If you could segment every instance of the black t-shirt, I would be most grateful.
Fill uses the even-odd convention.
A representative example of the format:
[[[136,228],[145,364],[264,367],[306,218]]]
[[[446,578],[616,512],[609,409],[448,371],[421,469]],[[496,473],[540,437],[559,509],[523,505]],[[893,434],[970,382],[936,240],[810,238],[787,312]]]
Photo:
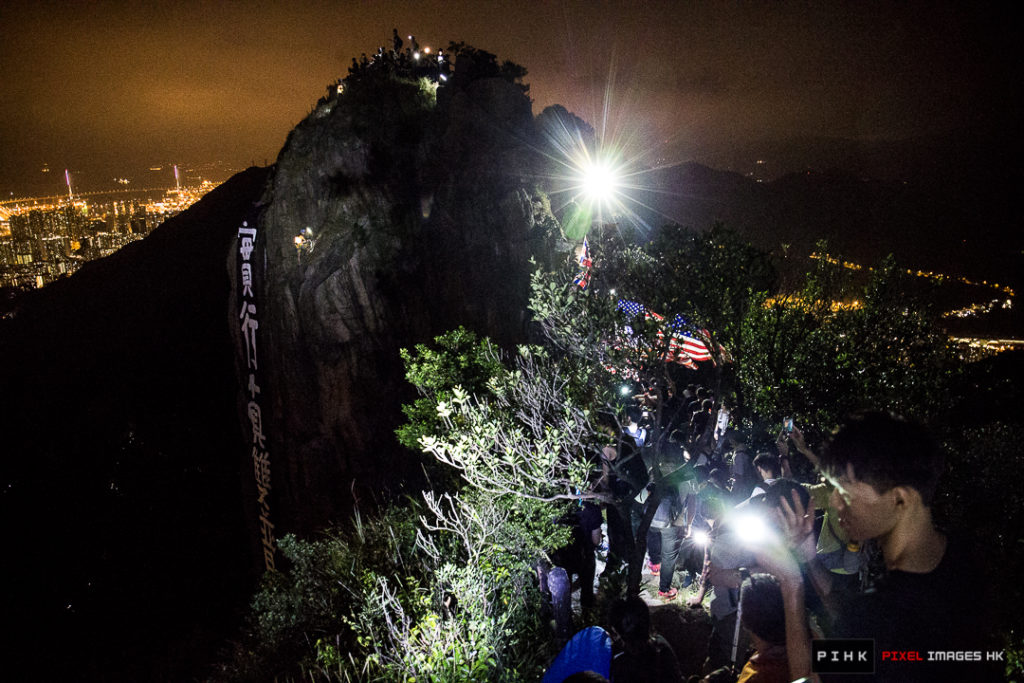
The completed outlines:
[[[551,552],[552,561],[556,565],[564,568],[570,573],[580,573],[585,566],[593,561],[593,554],[596,548],[591,532],[600,528],[603,521],[601,507],[587,501],[567,515],[560,519],[559,523],[572,526],[572,536],[568,544]]]
[[[985,594],[987,582],[979,576],[978,556],[967,552],[961,540],[949,537],[943,558],[933,571],[924,574],[890,570],[878,583],[874,592],[849,596],[841,607],[834,636],[842,638],[870,638],[875,640],[875,677],[853,676],[825,680],[871,680],[909,682],[916,681],[1001,681],[1002,664],[986,662],[989,651],[1001,650],[994,636],[994,624]],[[981,661],[955,661],[959,658]]]
[[[597,547],[594,545],[592,532],[601,528],[603,520],[602,515],[602,511],[599,506],[589,502],[584,502],[578,513],[578,528],[581,538],[582,546],[585,552],[593,552]]]
[[[634,498],[648,481],[648,476],[643,458],[639,451],[624,444],[621,450],[621,457],[618,465],[619,473],[611,475],[610,490],[619,498]]]
[[[690,426],[690,439],[699,439],[704,433],[708,425],[712,418],[711,414],[707,410],[703,410],[692,415]]]

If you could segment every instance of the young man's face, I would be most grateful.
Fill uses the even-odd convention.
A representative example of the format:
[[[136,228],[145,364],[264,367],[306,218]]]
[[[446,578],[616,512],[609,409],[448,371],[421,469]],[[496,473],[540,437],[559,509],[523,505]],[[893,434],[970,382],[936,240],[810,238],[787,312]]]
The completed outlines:
[[[830,502],[839,514],[839,523],[853,541],[863,541],[885,535],[893,529],[898,518],[896,506],[896,497],[894,489],[882,493],[877,492],[873,486],[856,478],[852,465],[848,464],[845,473],[838,477],[829,479],[835,487]]]

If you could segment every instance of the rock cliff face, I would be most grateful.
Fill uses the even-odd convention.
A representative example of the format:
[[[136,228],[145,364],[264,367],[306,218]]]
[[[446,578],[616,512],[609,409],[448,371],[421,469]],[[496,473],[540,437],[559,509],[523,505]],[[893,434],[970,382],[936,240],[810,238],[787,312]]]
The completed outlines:
[[[419,473],[418,456],[402,451],[392,432],[401,423],[400,404],[410,398],[397,350],[462,324],[506,344],[524,340],[530,254],[551,256],[558,229],[545,195],[537,188],[543,165],[530,102],[519,86],[498,76],[440,86],[425,80],[379,79],[370,84],[360,83],[327,99],[293,131],[279,157],[257,221],[267,262],[258,264],[256,299],[263,301],[259,328],[261,385],[273,481],[272,501],[278,530],[307,532],[351,514],[353,496],[380,500],[382,489],[397,493]]]

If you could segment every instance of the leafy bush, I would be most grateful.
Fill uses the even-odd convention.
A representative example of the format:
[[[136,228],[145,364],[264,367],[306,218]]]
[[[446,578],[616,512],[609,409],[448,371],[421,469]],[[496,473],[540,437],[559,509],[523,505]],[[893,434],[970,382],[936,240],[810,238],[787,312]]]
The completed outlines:
[[[425,494],[423,503],[407,508],[390,508],[379,517],[357,522],[353,531],[334,530],[323,539],[308,542],[286,535],[278,545],[289,569],[268,574],[253,603],[252,629],[247,647],[239,647],[232,664],[222,673],[227,680],[262,680],[286,676],[339,681],[398,681],[535,680],[551,655],[541,596],[535,585],[531,566],[538,548],[564,543],[564,530],[556,528],[549,519],[550,507],[507,497],[482,496],[471,492],[459,496]]]
[[[396,430],[398,441],[411,450],[420,451],[420,437],[437,433],[442,426],[436,410],[437,402],[450,399],[452,387],[458,386],[470,393],[477,393],[484,390],[488,381],[502,369],[488,341],[479,339],[476,334],[461,326],[435,338],[436,349],[424,344],[417,344],[413,350],[401,349],[400,354],[406,369],[406,379],[418,389],[422,396],[413,403],[404,405],[402,409],[408,421]]]
[[[418,548],[432,570],[423,586],[404,594],[393,585],[378,579],[375,591],[367,591],[352,620],[367,658],[364,672],[372,679],[448,681],[487,680],[535,680],[552,653],[547,646],[549,630],[542,620],[542,598],[533,581],[531,566],[537,548],[554,541],[546,508],[507,497],[495,497],[469,493],[459,496],[425,494],[426,513],[421,518]]]
[[[379,576],[392,583],[408,582],[406,577],[422,576],[427,570],[416,554],[417,525],[414,510],[393,506],[365,524],[357,514],[353,529],[331,530],[318,540],[305,541],[288,534],[277,542],[287,570],[267,573],[252,603],[249,632],[244,643],[239,645],[224,673],[227,680],[262,680],[318,666],[318,651],[326,649],[325,643],[331,642],[335,652],[358,654],[360,633],[346,625],[355,607],[363,600],[364,593],[375,588]]]

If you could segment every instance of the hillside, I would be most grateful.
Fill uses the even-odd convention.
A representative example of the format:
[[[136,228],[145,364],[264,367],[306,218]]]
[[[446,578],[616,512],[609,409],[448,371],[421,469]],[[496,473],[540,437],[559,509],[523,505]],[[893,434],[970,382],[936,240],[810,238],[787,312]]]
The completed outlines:
[[[8,545],[2,609],[19,656],[9,658],[3,670],[31,665],[38,676],[41,662],[73,667],[77,678],[98,678],[101,672],[144,680],[153,666],[174,681],[211,653],[211,633],[224,630],[255,579],[245,542],[240,482],[243,462],[237,454],[240,431],[233,412],[237,390],[225,313],[229,284],[224,264],[237,222],[261,195],[269,169],[252,168],[224,183],[193,208],[166,222],[146,238],[103,260],[89,263],[75,276],[22,297],[15,317],[0,326],[0,380],[5,396],[0,425],[5,438],[0,515]],[[53,642],[61,643],[59,657],[49,652]]]
[[[669,220],[700,229],[721,221],[766,250],[777,251],[786,243],[795,255],[807,255],[819,239],[827,239],[833,252],[842,254],[849,260],[870,264],[891,253],[909,267],[1019,285],[1022,268],[1021,237],[1009,208],[1008,183],[989,185],[983,195],[976,186],[958,187],[953,183],[936,183],[931,175],[917,183],[875,179],[844,170],[812,171],[788,174],[766,183],[737,173],[716,170],[694,163],[686,163],[643,174],[644,183],[653,189],[636,193],[640,204],[655,208],[642,214],[650,222]]]

